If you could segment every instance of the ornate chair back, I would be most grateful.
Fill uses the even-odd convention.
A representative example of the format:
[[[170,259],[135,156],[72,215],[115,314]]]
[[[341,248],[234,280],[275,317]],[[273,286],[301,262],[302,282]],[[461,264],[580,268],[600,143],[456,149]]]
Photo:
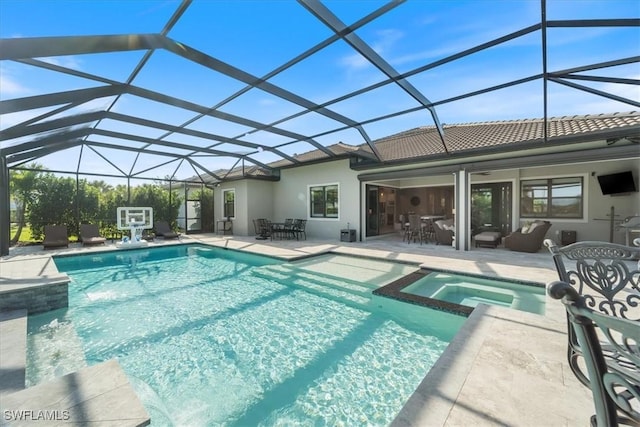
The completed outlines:
[[[604,242],[588,241],[575,243],[564,247],[557,246],[548,238],[545,243],[552,255],[560,280],[570,285],[583,299],[588,308],[608,316],[625,319],[635,322],[640,322],[640,272],[637,261],[640,257],[640,248]],[[590,386],[589,378],[582,368],[581,362],[583,351],[577,339],[574,326],[568,318],[568,357],[570,366],[575,375],[583,384]],[[604,348],[609,360],[618,360],[619,356],[615,349]],[[635,323],[640,327],[640,323]]]
[[[596,413],[591,419],[591,426],[614,427],[620,425],[640,425],[640,326],[638,322],[601,313],[589,307],[588,299],[578,294],[577,290],[566,282],[558,281],[550,284],[548,288],[549,295],[556,299],[561,299],[567,311],[568,319],[581,350],[590,382]],[[613,360],[608,356],[613,350],[619,357]]]

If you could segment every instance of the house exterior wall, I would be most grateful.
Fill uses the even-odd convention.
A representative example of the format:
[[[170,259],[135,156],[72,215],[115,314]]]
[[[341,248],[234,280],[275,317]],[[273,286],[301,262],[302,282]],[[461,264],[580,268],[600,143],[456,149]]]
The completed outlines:
[[[280,184],[279,182],[252,180],[247,180],[247,211],[248,215],[247,234],[243,235],[255,235],[255,228],[253,222],[254,219],[263,218],[270,219],[274,219],[274,187]]]
[[[334,239],[339,240],[341,230],[349,226],[356,231],[359,241],[365,223],[364,202],[366,182],[360,183],[357,176],[362,172],[351,170],[348,159],[283,169],[280,181],[274,182],[250,180],[236,181],[222,184],[219,189],[236,188],[236,217],[234,221],[234,235],[255,235],[252,219],[268,218],[274,221],[282,221],[286,218],[307,218],[307,233],[309,237]],[[582,219],[542,218],[549,220],[553,225],[546,236],[560,242],[560,231],[576,231],[578,240],[609,241],[611,225],[610,218],[612,206],[614,210],[614,221],[613,242],[625,244],[625,232],[616,225],[626,217],[640,214],[640,192],[614,196],[602,195],[597,179],[598,175],[632,170],[638,187],[640,174],[640,158],[595,162],[556,166],[498,170],[470,175],[470,184],[511,181],[513,188],[513,218],[512,229],[516,229],[531,218],[520,218],[520,180],[580,176],[584,178],[584,213]],[[309,190],[310,186],[339,184],[339,218],[310,218]],[[449,174],[373,182],[368,183],[419,192],[421,187],[440,186],[450,186],[454,184],[454,177]],[[216,197],[216,220],[222,219],[222,191]],[[397,200],[397,206],[403,206],[403,200]],[[408,197],[413,193],[403,193],[403,197]]]
[[[281,179],[273,186],[273,221],[282,221],[286,218],[307,218],[306,232],[309,237],[340,240],[340,230],[346,228],[348,222],[351,229],[356,229],[356,236],[360,235],[359,219],[360,213],[358,172],[350,169],[348,159],[333,161],[281,170]],[[309,186],[339,184],[339,218],[310,218]]]
[[[233,223],[233,233],[239,235],[248,235],[249,230],[248,226],[250,214],[247,210],[248,206],[248,180],[241,180],[222,183],[214,192],[214,212],[216,231],[217,229],[217,222],[225,219],[224,214],[224,209],[223,190],[230,189],[235,189],[235,215],[232,219]]]
[[[519,182],[523,179],[546,178],[568,176],[584,176],[584,216],[583,220],[563,219],[548,219],[553,224],[547,235],[560,243],[560,231],[565,230],[577,231],[577,240],[586,240],[609,241],[610,237],[611,217],[611,209],[614,209],[614,221],[613,242],[625,244],[625,232],[616,225],[627,217],[640,214],[640,192],[617,195],[603,195],[597,179],[598,175],[607,174],[631,170],[636,181],[636,188],[638,188],[638,181],[640,174],[640,159],[633,159],[582,164],[524,169],[520,170],[515,193],[519,197]],[[514,217],[518,219],[519,211],[519,202],[514,213]],[[524,223],[525,219],[520,219],[520,223]]]

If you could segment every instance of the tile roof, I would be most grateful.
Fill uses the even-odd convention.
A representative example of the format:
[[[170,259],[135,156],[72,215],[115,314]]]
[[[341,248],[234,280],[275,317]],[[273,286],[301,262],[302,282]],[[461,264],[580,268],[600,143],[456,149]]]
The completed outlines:
[[[523,120],[502,121],[448,125],[443,125],[447,150],[451,153],[477,149],[502,148],[509,145],[542,141],[544,133],[544,119],[527,119]],[[560,140],[564,137],[586,136],[594,133],[599,134],[619,128],[629,127],[632,132],[640,135],[640,112],[620,113],[549,118],[547,122],[548,141]],[[446,153],[435,126],[426,126],[399,133],[374,141],[384,161],[404,160]]]
[[[361,153],[361,149],[362,147],[346,144],[342,142],[338,142],[338,143],[325,147],[337,156],[342,156],[350,154],[357,154],[366,155],[366,153]],[[329,159],[328,155],[320,150],[315,150],[304,153],[294,155],[293,157],[302,163],[306,162],[310,162],[323,159]],[[296,165],[288,160],[284,159],[269,164],[269,166],[276,168],[290,166],[294,166]]]
[[[443,125],[448,153],[461,153],[480,149],[497,150],[526,143],[543,142],[544,128],[544,118],[485,122]],[[547,119],[548,144],[570,137],[579,137],[599,139],[608,138],[607,133],[628,128],[630,136],[640,137],[640,112],[635,112],[588,115],[553,117]],[[432,156],[443,156],[446,152],[435,126],[425,126],[405,131],[373,141],[384,162],[391,162],[415,159],[423,160]],[[369,146],[365,144],[357,146],[340,142],[326,147],[339,157],[356,156],[372,158],[373,154]],[[314,150],[292,156],[301,163],[328,160],[329,156],[320,150]],[[270,176],[269,172],[255,166],[250,168],[245,168],[244,174],[254,176]],[[273,168],[293,167],[297,165],[286,159],[267,164]],[[235,168],[226,178],[238,178],[243,176],[242,168]],[[221,171],[219,176],[224,176],[226,172]]]

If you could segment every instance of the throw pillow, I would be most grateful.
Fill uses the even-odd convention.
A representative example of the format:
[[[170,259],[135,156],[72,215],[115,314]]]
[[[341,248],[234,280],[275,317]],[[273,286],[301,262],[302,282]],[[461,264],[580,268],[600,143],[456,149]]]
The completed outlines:
[[[540,225],[541,225],[541,222],[537,221],[534,221],[529,227],[528,233],[534,232],[532,231]]]

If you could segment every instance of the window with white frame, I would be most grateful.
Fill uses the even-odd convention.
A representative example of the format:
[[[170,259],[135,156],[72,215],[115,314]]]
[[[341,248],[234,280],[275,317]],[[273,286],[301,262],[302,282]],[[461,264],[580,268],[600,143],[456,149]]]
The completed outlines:
[[[583,207],[584,183],[582,177],[566,177],[562,178],[557,178],[526,180],[521,181],[521,217],[528,218],[566,218],[579,219],[583,218]]]
[[[309,187],[310,194],[310,217],[315,218],[338,218],[339,210],[339,184],[332,184],[330,185],[318,185]]]
[[[223,209],[223,216],[226,218],[235,218],[235,189],[226,189],[222,191]]]

